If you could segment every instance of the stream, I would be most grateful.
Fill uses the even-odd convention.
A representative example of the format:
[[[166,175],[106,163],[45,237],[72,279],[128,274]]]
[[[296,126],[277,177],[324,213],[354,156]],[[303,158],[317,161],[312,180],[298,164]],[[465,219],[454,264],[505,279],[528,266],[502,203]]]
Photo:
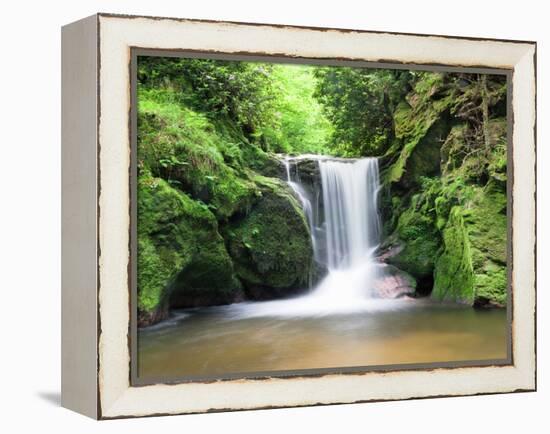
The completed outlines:
[[[172,319],[141,331],[139,339],[138,369],[140,378],[196,376],[220,376],[239,373],[320,368],[498,359],[506,359],[506,313],[504,309],[488,310],[476,310],[468,307],[439,304],[426,299],[375,300],[370,307],[353,313],[329,315],[292,315],[288,313],[279,316],[253,315],[256,303],[242,303],[233,305],[173,312]]]

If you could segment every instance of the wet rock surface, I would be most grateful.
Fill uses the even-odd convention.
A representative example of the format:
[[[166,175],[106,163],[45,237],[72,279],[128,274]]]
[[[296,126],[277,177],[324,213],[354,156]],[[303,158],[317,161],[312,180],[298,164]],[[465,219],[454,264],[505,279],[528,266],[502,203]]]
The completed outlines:
[[[408,296],[413,296],[415,292],[416,284],[414,277],[392,265],[386,264],[380,265],[380,276],[374,281],[373,295],[378,298],[386,298],[393,299]]]

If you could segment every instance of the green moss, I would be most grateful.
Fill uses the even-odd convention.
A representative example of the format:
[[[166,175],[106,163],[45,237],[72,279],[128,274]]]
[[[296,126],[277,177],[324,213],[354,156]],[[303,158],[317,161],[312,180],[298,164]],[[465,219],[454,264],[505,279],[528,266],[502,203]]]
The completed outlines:
[[[403,203],[403,198],[397,195],[392,195],[388,186],[383,186],[379,198],[379,206],[383,224],[383,228],[382,239],[388,239],[393,234],[396,228],[400,214],[404,208]]]
[[[143,90],[139,95],[138,132],[138,153],[139,167],[151,170],[153,175],[165,179],[173,186],[187,193],[193,198],[205,202],[219,219],[226,219],[235,213],[250,207],[259,191],[253,182],[243,175],[243,167],[244,151],[251,146],[246,143],[237,144],[231,136],[224,135],[203,115],[179,105],[170,99],[171,91],[167,90],[154,92]]]
[[[309,231],[304,215],[297,201],[286,184],[278,179],[256,176],[255,180],[261,188],[262,196],[259,201],[245,217],[228,225],[225,231],[230,253],[234,261],[237,274],[247,287],[281,288],[292,289],[305,286],[309,276],[313,255]]]
[[[436,225],[437,229],[441,231],[447,223],[447,219],[451,208],[452,202],[445,196],[441,195],[436,198],[434,202],[436,214]]]
[[[450,108],[453,99],[451,93],[444,93],[443,75],[438,73],[425,73],[416,84],[415,88],[409,95],[407,102],[403,101],[397,107],[394,113],[395,135],[395,143],[388,151],[385,157],[389,160],[396,160],[384,171],[384,178],[387,183],[400,182],[405,175],[412,181],[419,176],[431,176],[439,171],[439,150],[441,138],[446,136],[450,127],[449,123],[444,114]]]
[[[256,159],[256,163],[251,167],[254,171],[266,177],[271,177],[278,178],[286,180],[287,175],[286,173],[286,169],[282,160],[281,157],[271,153],[263,153],[262,157]]]
[[[506,268],[489,260],[485,262],[483,268],[479,269],[475,275],[476,287],[476,303],[480,305],[489,305],[499,307],[505,307],[507,303],[507,273]]]
[[[456,169],[461,167],[464,161],[460,154],[464,152],[466,143],[466,136],[468,129],[467,123],[461,123],[452,127],[445,141],[441,146],[441,156],[442,174],[447,175],[452,174]]]
[[[142,235],[138,240],[138,255],[137,276],[139,284],[138,291],[138,307],[140,311],[151,312],[163,306],[166,301],[165,292],[167,285],[170,281],[189,258],[184,255],[175,256],[169,259],[158,250],[151,238]]]
[[[398,254],[390,258],[389,262],[418,278],[425,278],[432,275],[436,258],[441,242],[439,234],[435,226],[433,212],[420,204],[422,197],[418,196],[412,199],[412,204],[400,216],[393,237],[402,249]]]
[[[207,288],[219,295],[218,300],[225,301],[238,287],[233,271],[232,263],[219,233],[216,218],[205,205],[193,200],[187,195],[170,186],[166,181],[156,178],[146,172],[138,179],[138,308],[141,312],[152,314],[155,310],[164,309],[172,293],[186,294]]]
[[[456,206],[451,210],[448,222],[443,232],[443,242],[444,248],[443,252],[437,260],[434,277],[434,288],[432,294],[433,298],[439,300],[460,302],[468,304],[473,304],[475,295],[474,288],[474,274],[473,270],[471,249],[467,230],[464,223],[463,214],[463,208]]]
[[[489,184],[486,188],[478,190],[474,203],[467,218],[470,233],[476,248],[484,255],[495,262],[503,264],[506,263],[506,250],[507,228],[506,224],[507,202],[505,193],[500,191]]]
[[[489,140],[489,149],[478,144],[482,137],[477,137],[475,132],[468,123],[462,122],[453,126],[441,147],[441,162],[442,172],[445,176],[460,177],[467,182],[478,183],[488,175],[504,187],[506,183],[507,152],[506,131],[506,118],[496,118],[490,120],[488,124]]]
[[[472,254],[472,259],[475,277],[476,302],[482,304],[489,304],[497,306],[505,306],[507,298],[507,269],[506,265],[507,251],[506,195],[493,185],[489,185],[488,187],[479,191],[475,199],[474,205],[465,219],[468,227]]]
[[[490,121],[489,128],[491,139],[491,152],[487,169],[490,177],[504,189],[506,185],[507,173],[507,125],[506,118],[497,118]]]
[[[490,184],[486,189],[478,188],[474,189],[474,196],[466,202],[465,206],[456,206],[452,208],[448,221],[443,231],[444,250],[436,264],[433,297],[437,299],[457,301],[470,304],[505,306],[507,297],[506,240],[506,196]]]

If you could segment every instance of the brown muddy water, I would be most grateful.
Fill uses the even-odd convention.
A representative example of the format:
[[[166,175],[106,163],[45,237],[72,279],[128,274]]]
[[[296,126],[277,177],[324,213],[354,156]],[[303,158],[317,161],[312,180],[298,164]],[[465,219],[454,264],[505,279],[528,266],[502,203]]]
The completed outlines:
[[[138,376],[141,380],[177,377],[207,377],[256,372],[383,365],[493,360],[507,358],[507,319],[505,309],[479,310],[467,307],[435,303],[427,299],[401,299],[397,300],[378,300],[354,310],[326,314],[286,311],[284,302],[241,303],[228,306],[174,311],[170,319],[155,326],[138,330]]]

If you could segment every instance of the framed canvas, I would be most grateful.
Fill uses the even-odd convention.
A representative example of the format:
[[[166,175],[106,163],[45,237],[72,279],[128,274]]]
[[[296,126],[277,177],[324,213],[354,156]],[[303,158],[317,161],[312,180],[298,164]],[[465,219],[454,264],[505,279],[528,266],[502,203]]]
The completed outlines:
[[[532,391],[536,390],[536,291],[535,268],[536,224],[536,46],[535,42],[99,14],[65,26],[62,32],[62,405],[96,419]]]

